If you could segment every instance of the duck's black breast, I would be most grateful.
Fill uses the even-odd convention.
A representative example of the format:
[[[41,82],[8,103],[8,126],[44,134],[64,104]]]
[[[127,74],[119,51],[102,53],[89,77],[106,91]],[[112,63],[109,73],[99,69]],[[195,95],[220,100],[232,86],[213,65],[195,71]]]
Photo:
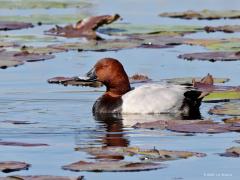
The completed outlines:
[[[104,95],[97,99],[93,106],[92,110],[94,114],[97,113],[121,113],[122,111],[122,104],[123,102],[121,96],[117,97],[114,97],[107,94]]]

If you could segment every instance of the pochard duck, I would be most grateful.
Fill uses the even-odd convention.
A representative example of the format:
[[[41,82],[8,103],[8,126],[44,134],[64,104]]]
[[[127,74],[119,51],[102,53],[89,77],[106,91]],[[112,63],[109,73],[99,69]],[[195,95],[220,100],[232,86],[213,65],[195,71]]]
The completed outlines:
[[[126,73],[122,64],[118,60],[111,58],[104,58],[99,60],[91,70],[86,74],[89,79],[93,81],[99,81],[106,86],[106,91],[101,97],[97,99],[93,106],[92,110],[94,114],[108,113],[129,114],[138,114],[173,113],[179,113],[187,116],[193,114],[198,113],[202,98],[200,91],[190,90],[185,87],[180,85],[156,84],[146,84],[132,89],[130,85],[129,79]]]

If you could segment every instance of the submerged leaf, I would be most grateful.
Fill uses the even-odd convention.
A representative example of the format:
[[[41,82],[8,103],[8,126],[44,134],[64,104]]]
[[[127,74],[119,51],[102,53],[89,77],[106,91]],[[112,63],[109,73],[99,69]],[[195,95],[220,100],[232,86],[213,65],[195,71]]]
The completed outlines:
[[[23,170],[27,170],[30,166],[31,165],[24,162],[10,161],[6,161],[4,162],[0,162],[0,171],[4,172],[5,173],[9,173],[15,171]]]
[[[196,59],[199,60],[205,60],[213,62],[218,61],[235,61],[240,60],[240,53],[238,52],[231,52],[225,51],[222,51],[218,52],[207,52],[195,53],[179,55],[178,57],[183,59],[192,60]]]
[[[145,162],[147,163],[139,162],[132,162],[116,161],[118,162],[112,161],[107,161],[95,162],[91,162],[79,161],[62,167],[64,170],[79,171],[101,172],[126,172],[141,171],[145,171],[152,170],[161,169],[166,167],[166,165],[161,164],[157,163]]]
[[[238,10],[226,10],[222,11],[208,10],[196,11],[188,10],[190,11],[180,12],[164,13],[160,14],[160,16],[165,17],[177,18],[188,19],[201,19],[199,20],[206,19],[210,20],[215,19],[222,19],[220,18],[229,19],[233,19],[240,18],[240,11]]]

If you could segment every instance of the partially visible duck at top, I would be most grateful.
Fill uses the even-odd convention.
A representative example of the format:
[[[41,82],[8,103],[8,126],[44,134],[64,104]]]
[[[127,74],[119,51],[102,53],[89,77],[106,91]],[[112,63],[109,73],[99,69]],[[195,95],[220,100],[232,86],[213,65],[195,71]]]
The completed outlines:
[[[144,114],[167,113],[175,113],[180,114],[184,116],[199,116],[199,108],[201,104],[202,96],[200,91],[190,90],[183,86],[178,85],[156,84],[146,84],[135,88],[131,88],[128,77],[126,73],[122,64],[118,60],[111,58],[104,58],[99,60],[91,70],[87,74],[88,80],[98,81],[102,82],[106,87],[106,91],[101,97],[97,99],[93,106],[92,110],[94,114],[108,113],[127,114]]]

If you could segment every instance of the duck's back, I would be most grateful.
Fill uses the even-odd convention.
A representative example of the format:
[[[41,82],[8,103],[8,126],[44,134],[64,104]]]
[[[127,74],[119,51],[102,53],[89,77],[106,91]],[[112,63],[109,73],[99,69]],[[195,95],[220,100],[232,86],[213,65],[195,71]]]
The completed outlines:
[[[187,90],[183,87],[178,85],[168,85],[152,84],[148,84],[136,88],[133,90],[127,93],[122,96],[122,113],[174,113],[178,111],[181,107],[184,99],[184,94]]]

